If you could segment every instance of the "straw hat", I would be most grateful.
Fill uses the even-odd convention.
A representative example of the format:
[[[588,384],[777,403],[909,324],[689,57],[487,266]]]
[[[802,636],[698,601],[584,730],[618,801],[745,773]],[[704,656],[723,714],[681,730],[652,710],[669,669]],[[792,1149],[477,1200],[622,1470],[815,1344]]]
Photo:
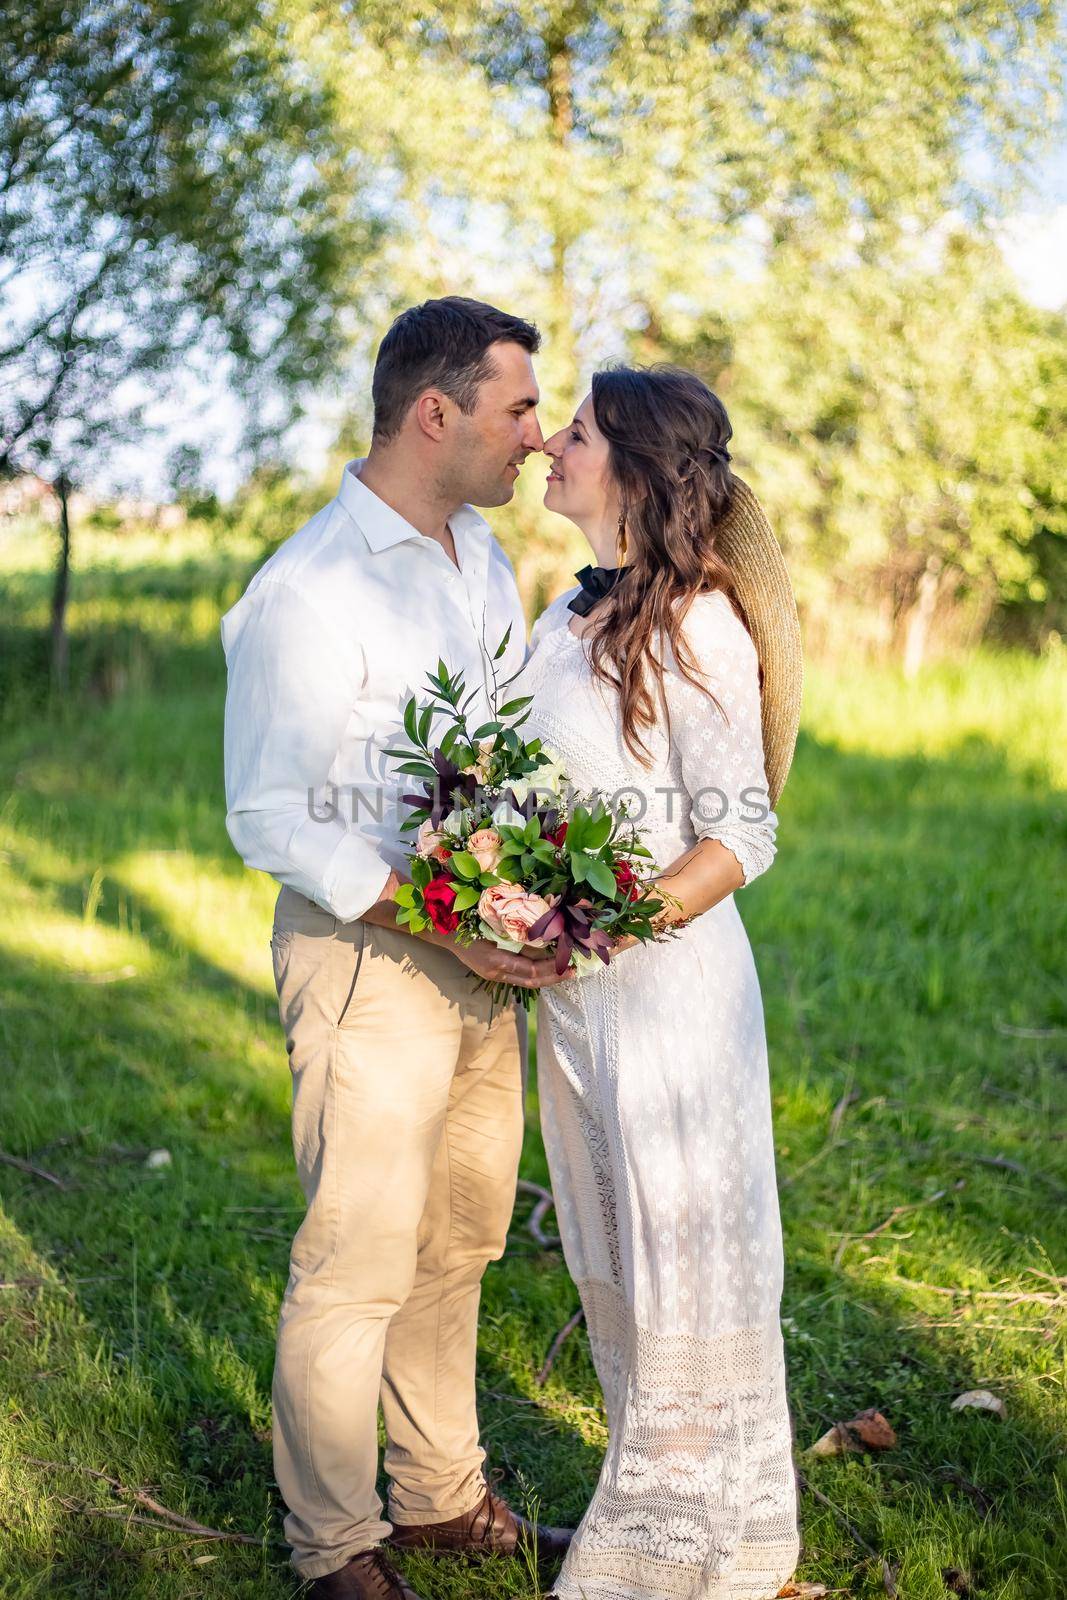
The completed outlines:
[[[731,508],[716,530],[715,549],[731,569],[736,596],[741,605],[756,649],[761,671],[761,710],[765,768],[772,809],[778,802],[792,762],[799,725],[803,675],[801,635],[794,594],[782,551],[760,504],[750,487],[735,475]]]

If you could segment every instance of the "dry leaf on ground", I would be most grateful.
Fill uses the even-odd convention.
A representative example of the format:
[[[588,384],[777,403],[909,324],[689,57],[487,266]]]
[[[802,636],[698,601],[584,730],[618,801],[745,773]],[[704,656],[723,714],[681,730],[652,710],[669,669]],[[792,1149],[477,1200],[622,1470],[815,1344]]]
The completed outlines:
[[[874,1408],[869,1408],[847,1421],[837,1423],[809,1449],[808,1455],[827,1456],[854,1451],[870,1450],[877,1451],[893,1448],[897,1442],[896,1434],[884,1416]]]
[[[1006,1415],[1006,1407],[1004,1401],[998,1396],[987,1390],[980,1389],[963,1392],[952,1402],[951,1409],[958,1412],[967,1409],[976,1409],[988,1411],[1003,1419]]]

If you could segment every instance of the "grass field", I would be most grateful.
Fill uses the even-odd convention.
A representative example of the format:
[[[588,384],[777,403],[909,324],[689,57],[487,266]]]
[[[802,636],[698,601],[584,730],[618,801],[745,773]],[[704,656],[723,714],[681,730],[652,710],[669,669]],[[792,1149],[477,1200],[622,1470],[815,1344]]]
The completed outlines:
[[[190,540],[82,540],[72,606],[74,695],[59,712],[39,692],[48,553],[41,541],[9,536],[1,546],[0,692],[6,694],[0,757],[1,1152],[0,1200],[0,1596],[283,1597],[293,1593],[271,1478],[269,1394],[275,1321],[299,1199],[288,1140],[288,1079],[267,950],[275,888],[243,868],[225,836],[220,764],[223,675],[217,616],[239,594],[255,553]],[[1067,819],[1067,667],[1063,653],[1039,660],[987,654],[906,683],[884,670],[810,671],[802,738],[782,813],[776,866],[739,898],[761,973],[770,1043],[787,1267],[784,1313],[798,1451],[861,1408],[878,1407],[899,1434],[895,1449],[832,1459],[803,1457],[804,1578],[856,1597],[886,1594],[886,1577],[904,1599],[1056,1600],[1066,1589],[1063,1350],[1055,1325],[1064,1284],[1065,826]],[[520,1201],[508,1254],[486,1277],[479,1362],[484,1441],[507,1495],[557,1521],[577,1518],[595,1480],[606,1430],[583,1332],[567,1339],[543,1388],[535,1380],[553,1337],[578,1305],[558,1253],[536,1248]],[[451,1570],[407,1564],[425,1598],[533,1596],[527,1575],[500,1563]],[[252,1541],[220,1543],[160,1525],[86,1468],[147,1490],[167,1509]],[[1003,1398],[1007,1415],[949,1409],[955,1395],[982,1387]],[[547,1179],[532,1095],[523,1173]]]

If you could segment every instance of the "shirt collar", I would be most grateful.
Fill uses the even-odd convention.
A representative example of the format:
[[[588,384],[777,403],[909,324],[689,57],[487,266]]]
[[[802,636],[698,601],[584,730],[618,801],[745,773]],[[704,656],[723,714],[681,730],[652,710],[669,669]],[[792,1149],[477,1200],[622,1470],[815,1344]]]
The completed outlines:
[[[356,475],[367,458],[357,458],[345,464],[338,498],[343,508],[362,531],[370,549],[376,554],[408,539],[431,541],[365,485]],[[487,544],[491,531],[488,522],[469,504],[464,504],[448,518],[461,568],[466,569],[468,555]]]

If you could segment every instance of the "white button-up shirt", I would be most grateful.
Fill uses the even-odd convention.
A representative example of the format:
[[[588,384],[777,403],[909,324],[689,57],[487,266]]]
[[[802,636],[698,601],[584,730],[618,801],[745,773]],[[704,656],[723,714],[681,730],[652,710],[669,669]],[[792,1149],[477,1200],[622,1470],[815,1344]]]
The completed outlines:
[[[489,718],[493,673],[502,684],[522,667],[526,651],[524,617],[512,567],[485,520],[468,505],[449,518],[459,570],[436,541],[423,535],[359,481],[362,459],[347,463],[337,497],[279,547],[252,579],[243,596],[221,619],[228,678],[223,736],[228,835],[246,864],[297,890],[347,923],[377,901],[392,867],[404,872],[413,834],[400,834],[399,824],[411,810],[398,797],[420,789],[420,781],[396,773],[397,760],[384,754],[387,747],[408,746],[401,715],[408,696],[429,697],[426,678],[442,658],[450,672],[463,671],[468,691],[480,691],[467,716],[472,730]],[[499,662],[491,659],[510,624],[509,646]],[[435,715],[434,732],[443,732],[445,719]]]

